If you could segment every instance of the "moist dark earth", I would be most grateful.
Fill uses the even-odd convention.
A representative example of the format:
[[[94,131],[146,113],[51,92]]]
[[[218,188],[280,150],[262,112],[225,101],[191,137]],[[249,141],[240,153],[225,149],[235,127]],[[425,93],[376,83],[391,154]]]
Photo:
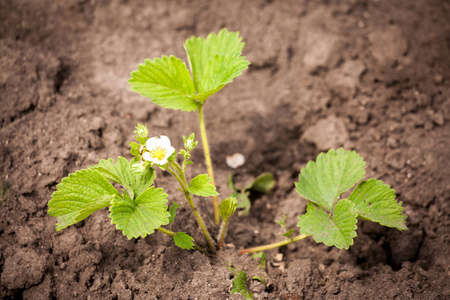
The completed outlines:
[[[0,0],[0,299],[243,299],[239,294],[230,295],[232,276],[226,268],[228,264],[247,272],[249,288],[257,299],[450,299],[450,37],[450,2],[441,0],[300,1],[182,1]],[[218,189],[223,199],[231,192],[227,184],[229,173],[241,186],[263,172],[273,172],[277,182],[272,195],[251,194],[252,207],[249,216],[233,216],[225,249],[211,257],[176,247],[170,238],[157,232],[145,238],[129,240],[111,224],[105,208],[84,221],[60,232],[55,231],[56,219],[47,215],[47,204],[61,179],[70,173],[97,163],[102,158],[130,157],[128,143],[134,140],[132,131],[138,122],[146,124],[153,135],[168,135],[177,149],[182,146],[181,135],[200,135],[197,114],[163,109],[129,90],[128,76],[144,59],[173,54],[187,62],[182,44],[193,35],[205,36],[222,28],[240,32],[246,44],[243,53],[251,63],[249,69],[209,100],[205,106],[206,122]],[[250,255],[238,256],[239,249],[280,241],[280,228],[274,221],[288,215],[287,226],[295,226],[299,215],[305,212],[306,203],[293,188],[301,168],[323,151],[340,147],[357,151],[367,160],[366,178],[375,177],[392,186],[403,204],[409,230],[404,232],[363,221],[358,222],[358,235],[348,251],[317,244],[311,238],[267,252],[267,267],[262,269]],[[172,230],[188,232],[205,248],[204,240],[174,179],[159,171],[155,184],[169,194],[169,203],[175,200],[182,204]],[[196,202],[214,236],[219,229],[213,224],[211,201],[198,198]],[[206,172],[202,148],[193,153],[194,167],[189,168],[188,177]],[[226,165],[226,156],[241,152],[247,160],[242,167],[233,170]],[[252,276],[265,276],[266,286],[254,280]]]

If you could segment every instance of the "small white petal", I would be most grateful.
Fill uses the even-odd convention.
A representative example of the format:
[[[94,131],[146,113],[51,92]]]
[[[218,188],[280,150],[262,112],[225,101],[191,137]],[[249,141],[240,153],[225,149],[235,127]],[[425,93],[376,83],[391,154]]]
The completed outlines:
[[[171,144],[170,140],[167,136],[163,135],[161,136],[160,137],[160,145],[165,148],[167,148],[171,146]]]
[[[157,143],[158,139],[157,137],[151,137],[153,138],[149,138],[146,143],[147,150],[148,149],[149,149],[153,148],[156,143]]]
[[[171,146],[167,149],[167,152],[166,157],[170,157],[175,151],[175,148]]]
[[[149,153],[147,152],[146,151],[143,155],[143,159],[148,161],[152,161],[152,159]]]

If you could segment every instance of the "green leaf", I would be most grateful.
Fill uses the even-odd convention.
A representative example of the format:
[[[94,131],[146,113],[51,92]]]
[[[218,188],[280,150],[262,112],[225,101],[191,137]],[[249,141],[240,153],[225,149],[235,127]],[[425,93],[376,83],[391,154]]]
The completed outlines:
[[[48,204],[49,208],[48,213],[51,216],[57,217],[58,223],[55,230],[61,230],[82,220],[94,212],[109,205],[114,196],[121,197],[120,193],[108,182],[108,180],[97,171],[92,169],[87,170],[81,170],[69,175],[68,177],[62,179],[61,183],[57,185],[57,190],[52,194],[52,198]]]
[[[228,185],[230,189],[236,192],[238,192],[238,190],[239,189],[235,188],[232,177],[232,175],[230,172],[228,180]]]
[[[369,180],[361,182],[350,195],[349,199],[356,207],[359,217],[363,219],[379,223],[385,226],[396,228],[400,230],[407,230],[405,223],[406,215],[403,214],[403,209],[401,203],[396,202],[395,190],[391,189],[389,185],[383,184],[383,182],[375,179],[369,179]]]
[[[287,215],[283,215],[283,219],[281,220],[275,220],[275,222],[281,226],[284,231],[286,230],[286,226],[285,224],[287,217]]]
[[[104,160],[100,160],[99,164],[95,165],[93,168],[100,172],[104,176],[109,180],[113,182],[117,183],[123,186],[126,190],[131,198],[134,199],[150,186],[152,184],[155,177],[154,170],[151,168],[147,168],[141,172],[136,172],[132,170],[132,166],[136,160],[129,161],[125,158],[121,157],[118,157],[116,164],[113,159]]]
[[[141,95],[150,98],[152,102],[165,108],[169,108],[177,110],[188,111],[195,111],[198,107],[201,104],[195,100],[196,95],[193,83],[189,72],[185,65],[180,59],[173,56],[164,56],[152,60],[146,59],[144,64],[138,64],[138,70],[131,72],[131,79],[128,81],[131,85],[131,90],[137,92]]]
[[[228,221],[234,213],[237,207],[237,200],[236,198],[231,196],[231,197],[225,199],[220,203],[219,208],[219,212],[221,216],[224,221]]]
[[[362,157],[354,151],[347,151],[341,148],[336,151],[332,149],[326,154],[322,153],[317,157],[316,162],[311,161],[307,164],[306,168],[302,168],[296,188],[297,192],[303,197],[330,211],[331,211],[334,202],[346,191],[364,177],[365,173],[365,163]]]
[[[293,228],[289,230],[282,234],[282,236],[284,236],[290,238],[295,231],[295,229]]]
[[[238,202],[237,208],[242,209],[244,209],[238,213],[240,216],[244,215],[248,215],[251,207],[251,203],[249,197],[248,199],[249,193],[247,192],[243,193],[232,193],[231,197],[232,196],[236,198],[237,198]]]
[[[249,63],[241,54],[244,44],[238,32],[228,32],[225,28],[217,34],[212,33],[205,39],[201,37],[193,37],[185,42],[184,46],[187,53],[190,68],[193,74],[193,78],[195,89],[198,94],[196,99],[203,103],[208,97],[221,89],[239,75],[248,67]]]
[[[169,223],[170,227],[171,225],[174,221],[176,216],[176,210],[181,206],[178,204],[176,204],[175,200],[169,208],[170,217],[169,218]]]
[[[232,281],[233,286],[229,293],[233,294],[238,293],[245,297],[246,300],[253,300],[253,296],[251,292],[248,290],[247,285],[247,276],[245,272],[245,271],[234,270],[230,267],[227,269],[235,275],[235,276],[233,280]]]
[[[173,237],[175,244],[179,247],[183,249],[189,250],[194,249],[194,241],[192,237],[187,234],[183,232],[177,232]]]
[[[264,276],[255,276],[251,279],[259,281],[261,283],[265,286],[267,287],[266,282]]]
[[[255,181],[245,188],[246,190],[250,190],[255,191],[260,193],[269,194],[271,190],[274,186],[275,185],[275,181],[273,175],[270,173],[263,173],[256,178]]]
[[[307,234],[312,236],[317,243],[322,242],[328,246],[335,246],[341,249],[343,248],[348,249],[353,243],[353,239],[356,235],[357,212],[353,204],[348,199],[343,199],[337,203],[332,216],[324,209],[312,203],[309,203],[307,209],[307,213],[299,217],[298,225],[300,228],[300,234]]]
[[[167,210],[167,194],[164,193],[162,189],[155,189],[155,187],[150,187],[141,194],[134,200],[130,198],[128,194],[124,193],[123,198],[114,200],[113,204],[110,208],[110,215],[112,224],[115,224],[117,229],[122,230],[124,235],[129,239],[146,236],[153,233],[155,229],[163,225],[168,225],[170,214]]]
[[[253,254],[252,258],[255,259],[260,259],[259,264],[258,262],[258,267],[265,268],[266,264],[266,256],[264,252],[258,252],[254,254]]]
[[[81,210],[76,218],[76,221],[79,222],[83,220],[89,216],[93,213],[103,208],[111,206],[113,201],[117,198],[117,199],[121,198],[117,195],[103,195],[96,199],[96,201],[90,202],[85,208]]]
[[[210,184],[211,180],[206,174],[201,174],[192,179],[189,186],[189,192],[196,195],[206,197],[219,195],[216,191],[216,187],[212,184],[211,183]]]

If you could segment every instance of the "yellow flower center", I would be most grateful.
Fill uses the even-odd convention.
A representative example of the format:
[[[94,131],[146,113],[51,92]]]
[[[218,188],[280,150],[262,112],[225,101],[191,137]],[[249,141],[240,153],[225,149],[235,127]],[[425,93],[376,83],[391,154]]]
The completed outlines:
[[[158,146],[159,147],[154,148],[153,150],[149,151],[150,156],[154,159],[162,160],[165,156],[167,152],[167,149],[164,149]]]

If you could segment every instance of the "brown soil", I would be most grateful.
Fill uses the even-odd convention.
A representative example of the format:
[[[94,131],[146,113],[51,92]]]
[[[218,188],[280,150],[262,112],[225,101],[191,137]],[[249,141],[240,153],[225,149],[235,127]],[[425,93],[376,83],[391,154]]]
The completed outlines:
[[[241,295],[229,295],[231,278],[225,267],[228,262],[247,272],[248,276],[265,275],[267,288],[253,280],[250,285],[256,299],[450,299],[450,246],[450,47],[449,2],[440,0],[358,1],[165,1],[81,0],[59,1],[6,0],[0,2],[0,243],[0,299],[241,299]],[[70,173],[96,163],[101,158],[129,156],[128,142],[133,140],[132,130],[137,122],[146,122],[153,135],[166,134],[180,148],[182,134],[199,133],[196,114],[165,110],[129,90],[127,80],[131,71],[146,58],[172,54],[186,60],[182,44],[192,35],[205,36],[224,27],[240,31],[246,43],[244,53],[252,64],[247,72],[212,98],[204,108],[219,190],[224,197],[228,194],[227,177],[231,172],[237,182],[244,182],[265,171],[273,172],[278,182],[272,196],[253,195],[250,216],[233,217],[227,248],[211,259],[197,252],[181,250],[166,236],[156,233],[144,239],[128,240],[110,224],[107,210],[100,211],[81,223],[60,232],[55,232],[55,219],[46,215],[47,203],[58,182]],[[309,239],[267,252],[267,269],[258,268],[251,256],[237,256],[237,249],[278,241],[279,228],[273,221],[288,213],[288,225],[295,225],[297,216],[305,211],[305,203],[293,188],[301,166],[324,150],[340,146],[357,150],[367,161],[367,177],[376,177],[391,185],[404,205],[409,231],[403,232],[360,221],[355,244],[347,251],[328,247]],[[175,230],[188,232],[201,242],[202,236],[190,215],[187,204],[183,204],[174,226]],[[170,194],[170,202],[181,197],[173,179],[160,173],[156,184]],[[224,157],[236,152],[244,153],[247,163],[236,171],[227,167]],[[211,220],[212,208],[208,201],[196,199],[214,235],[218,232]],[[205,172],[202,152],[200,148],[193,154],[197,172]],[[283,253],[282,263],[274,261],[276,253]]]

